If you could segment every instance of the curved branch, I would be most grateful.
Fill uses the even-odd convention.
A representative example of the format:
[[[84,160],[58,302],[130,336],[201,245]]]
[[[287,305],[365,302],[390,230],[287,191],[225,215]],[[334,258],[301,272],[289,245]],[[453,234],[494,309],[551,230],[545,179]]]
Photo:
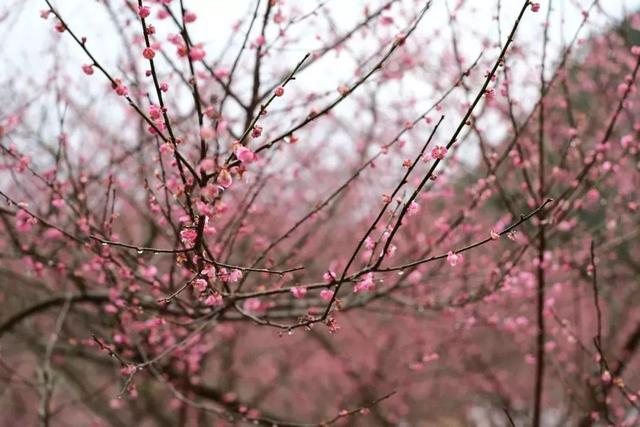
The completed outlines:
[[[15,326],[23,320],[33,315],[35,315],[54,307],[63,305],[68,302],[70,304],[78,304],[85,303],[100,304],[109,301],[109,296],[105,293],[90,293],[86,294],[74,295],[70,297],[64,296],[54,297],[33,305],[11,316],[0,325],[0,339],[3,334],[10,331]]]

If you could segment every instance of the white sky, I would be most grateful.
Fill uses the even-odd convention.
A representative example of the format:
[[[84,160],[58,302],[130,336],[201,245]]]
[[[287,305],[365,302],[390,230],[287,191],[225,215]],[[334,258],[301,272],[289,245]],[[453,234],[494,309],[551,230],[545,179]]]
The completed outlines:
[[[60,36],[51,30],[52,22],[45,22],[39,16],[39,10],[47,8],[44,0],[0,0],[0,19],[9,12],[9,16],[0,22],[0,95],[10,79],[20,76],[18,82],[28,82],[29,78],[42,83],[52,72],[52,62],[42,60],[52,48],[60,51],[66,60],[62,66],[80,74],[80,65],[89,61],[67,35]],[[55,0],[54,4],[79,36],[88,36],[88,45],[94,54],[114,75],[118,77],[118,55],[123,46],[99,1],[92,0]],[[190,27],[192,39],[205,44],[209,58],[215,58],[228,38],[232,24],[249,13],[255,3],[251,0],[185,0],[186,7],[196,12],[200,18]],[[497,41],[496,21],[491,18],[496,14],[498,0],[466,0],[463,11],[458,17],[458,27],[463,50],[470,62],[482,50],[481,38],[486,37]],[[296,82],[304,91],[304,85],[313,85],[314,90],[333,90],[353,77],[354,61],[352,57],[330,55],[305,72],[305,77]],[[592,0],[553,0],[554,11],[552,15],[550,57],[559,50],[563,38],[568,39],[573,35],[582,18],[579,11],[591,4]],[[302,38],[295,48],[281,53],[281,59],[272,62],[281,67],[281,71],[289,70],[305,53],[319,47],[334,38],[335,34],[318,34],[304,24],[292,33]],[[446,5],[453,7],[461,0],[433,0],[433,6],[417,30],[416,37],[432,37],[435,28],[442,28],[445,38],[429,48],[451,49]],[[363,19],[363,7],[368,4],[373,11],[383,0],[328,0],[327,5],[336,21],[340,33],[347,31]],[[613,17],[619,19],[625,12],[640,9],[640,0],[599,0],[603,10],[594,10],[589,26],[583,35],[604,28],[603,24]],[[528,13],[522,23],[517,36],[519,42],[539,38],[549,0],[541,0],[542,10],[537,14]],[[502,6],[501,18],[503,35],[508,32],[524,0],[501,0]],[[319,0],[279,0],[296,7],[303,13],[314,10]],[[165,41],[167,33],[176,31],[153,18],[150,21],[158,26],[159,40]],[[416,11],[425,3],[421,0],[400,0],[406,5],[415,4]],[[357,42],[364,48],[376,48],[358,35]],[[238,40],[232,47],[228,58],[232,58],[241,44]],[[381,98],[391,99],[399,93],[383,92]],[[486,52],[489,58],[495,58],[498,51],[491,49]],[[125,0],[110,0],[114,5],[121,6]],[[434,95],[424,88],[424,98]]]
[[[0,0],[0,18],[9,11],[10,17],[4,21],[0,21],[0,59],[4,63],[0,70],[0,79],[18,70],[22,73],[36,74],[44,70],[38,69],[39,53],[42,48],[49,49],[52,29],[39,18],[38,11],[47,7],[44,0]],[[205,43],[211,57],[215,57],[215,53],[227,39],[232,23],[247,14],[254,4],[254,0],[185,0],[186,7],[197,12],[200,18],[192,25],[192,34],[194,39]],[[107,21],[102,6],[95,0],[55,0],[54,3],[78,33],[87,35],[92,48],[100,57],[110,57],[121,47],[114,39],[114,31]],[[496,35],[495,21],[490,18],[495,15],[497,0],[466,0],[464,11],[459,17],[460,22],[467,31],[482,35]],[[364,5],[370,5],[371,10],[383,0],[328,0],[327,7],[333,11],[339,26],[344,30],[362,19]],[[561,15],[565,16],[565,25],[561,28],[567,38],[572,35],[581,19],[580,14],[575,11],[586,7],[592,0],[553,0],[555,22],[551,26],[558,32],[561,27],[558,23]],[[446,1],[453,7],[459,0],[434,0],[422,27],[446,24]],[[600,0],[600,4],[609,16],[621,17],[625,11],[640,9],[640,0]],[[542,8],[539,19],[526,18],[519,31],[519,37],[530,38],[538,35],[542,19],[550,0],[541,0]],[[503,32],[507,31],[521,5],[522,0],[502,0],[502,12]],[[284,0],[290,5],[295,5],[302,11],[309,11],[315,8],[320,0]],[[307,49],[317,47],[322,43],[314,38],[317,34],[309,34],[310,38]],[[78,49],[70,43],[64,43],[64,49]],[[598,22],[602,15],[596,12],[594,21]],[[465,37],[466,44],[473,45],[469,37]],[[328,39],[331,35],[320,35],[320,39]],[[110,0],[115,6],[124,2]],[[416,10],[422,2],[416,0]]]

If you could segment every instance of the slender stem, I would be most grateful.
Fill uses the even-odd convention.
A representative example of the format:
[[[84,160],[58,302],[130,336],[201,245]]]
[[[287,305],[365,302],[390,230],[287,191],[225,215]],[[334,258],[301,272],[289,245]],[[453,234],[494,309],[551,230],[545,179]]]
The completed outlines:
[[[536,349],[536,359],[534,393],[534,409],[532,427],[539,427],[541,422],[542,402],[544,385],[545,363],[545,321],[544,314],[545,292],[545,253],[547,244],[544,219],[539,215],[538,263],[537,268],[537,293],[536,308],[537,326]],[[543,46],[543,53],[541,62],[540,81],[540,88],[541,102],[539,108],[538,148],[539,170],[538,179],[539,191],[538,196],[539,200],[543,200],[545,196],[545,180],[544,113],[545,109],[544,94],[546,85],[545,78],[545,68],[547,47],[549,38],[548,33],[550,15],[553,2],[549,1],[544,29]]]

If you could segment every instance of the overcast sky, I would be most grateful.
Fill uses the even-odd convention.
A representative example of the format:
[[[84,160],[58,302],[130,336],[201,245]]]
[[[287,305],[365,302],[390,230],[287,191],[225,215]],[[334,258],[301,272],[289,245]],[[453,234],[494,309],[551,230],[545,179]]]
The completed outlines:
[[[39,16],[39,11],[46,8],[45,0],[0,0],[0,91],[10,79],[13,87],[17,80],[28,87],[30,78],[39,83],[45,81],[52,71],[51,55],[44,55],[51,49],[59,50],[65,61],[63,66],[80,75],[80,65],[89,61],[66,34],[61,37],[52,30],[52,22],[45,22]],[[88,45],[97,58],[117,76],[119,72],[117,59],[122,48],[121,40],[100,2],[93,0],[53,0],[54,4],[77,34],[88,37]],[[205,44],[209,58],[215,58],[226,43],[235,21],[248,15],[255,4],[255,0],[185,0],[186,7],[197,12],[200,18],[190,27],[192,39]],[[481,38],[497,39],[496,13],[498,0],[468,0],[459,15],[456,31],[460,33],[461,49],[470,63],[482,50]],[[314,90],[334,90],[342,83],[353,77],[355,64],[353,58],[332,55],[305,71],[305,78],[297,82],[304,92],[306,84],[314,84]],[[320,1],[324,1],[335,19],[338,32],[342,34],[362,21],[365,4],[373,11],[384,0],[286,0],[287,4],[296,6],[302,14],[315,9]],[[564,39],[571,39],[582,19],[581,10],[586,9],[594,0],[553,0],[553,11],[551,23],[550,61],[561,47]],[[337,35],[329,33],[317,34],[317,29],[302,25],[296,30],[301,39],[293,49],[281,53],[281,61],[272,61],[287,71],[306,53],[322,46]],[[612,20],[619,19],[627,12],[640,9],[640,0],[600,0],[602,8],[593,10],[587,27],[582,35],[587,36],[590,32],[604,30]],[[416,32],[428,38],[436,28],[443,28],[442,49],[451,48],[448,30],[447,3],[453,8],[460,0],[433,0],[433,5]],[[529,13],[521,24],[517,37],[520,43],[539,37],[549,0],[541,0],[542,8],[538,15]],[[524,0],[501,0],[503,41]],[[166,35],[174,30],[152,18],[159,29],[159,40],[166,41]],[[400,0],[406,5],[415,4],[416,11],[425,3],[421,0]],[[239,40],[231,46],[229,57],[233,58],[240,45]],[[426,87],[421,94],[424,99],[435,98]],[[389,99],[398,97],[398,93],[381,93],[381,97]],[[494,49],[486,52],[487,59],[495,58],[498,52]],[[367,39],[358,39],[358,48],[367,46]],[[125,0],[109,0],[115,5],[121,6]],[[438,41],[428,49],[437,48]],[[102,91],[107,86],[98,86]],[[406,19],[397,21],[406,23]]]
[[[7,16],[0,24],[0,57],[4,66],[0,68],[0,78],[19,70],[23,73],[33,73],[44,72],[38,67],[39,53],[44,48],[49,50],[52,28],[39,18],[38,11],[47,7],[44,0],[0,0],[0,17]],[[211,56],[224,44],[235,21],[247,14],[255,0],[185,0],[186,6],[199,14],[199,18],[193,25],[193,38],[206,44]],[[55,0],[54,4],[61,10],[78,33],[88,35],[94,49],[104,56],[111,56],[120,46],[114,36],[113,28],[108,23],[102,7],[93,0]],[[497,0],[467,0],[466,5],[458,18],[465,28],[472,32],[485,35],[494,34],[496,29],[491,17],[495,15]],[[581,20],[581,15],[575,11],[586,8],[593,0],[553,0],[555,10],[552,31],[563,31],[566,37],[570,37]],[[372,10],[382,0],[328,0],[327,7],[336,12],[334,16],[341,27],[345,29],[362,19],[364,5],[370,4]],[[624,12],[640,9],[640,0],[599,0],[607,15],[620,18]],[[423,26],[446,22],[446,0],[434,0],[432,8]],[[502,0],[502,22],[505,27],[509,26],[522,4],[521,0]],[[541,20],[530,19],[523,21],[518,37],[532,37],[539,33]],[[295,5],[302,11],[312,11],[320,0],[287,0],[288,4]],[[320,45],[323,39],[331,35],[309,34],[308,51]],[[541,0],[543,14],[550,0]],[[594,22],[602,18],[602,12],[595,11]],[[462,41],[473,46],[473,40],[469,36]],[[566,20],[564,25],[558,25],[561,16]],[[458,0],[448,0],[450,5],[455,5]],[[111,0],[113,4],[120,4],[120,0]],[[72,45],[66,44],[65,49]]]

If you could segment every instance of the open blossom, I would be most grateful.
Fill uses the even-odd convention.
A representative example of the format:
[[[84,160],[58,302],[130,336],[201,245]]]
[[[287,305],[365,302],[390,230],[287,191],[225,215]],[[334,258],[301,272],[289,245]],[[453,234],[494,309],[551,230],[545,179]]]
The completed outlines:
[[[622,137],[620,142],[621,142],[622,147],[626,149],[627,148],[633,143],[634,139],[634,138],[633,134],[627,134]]]
[[[230,187],[232,183],[232,177],[230,173],[227,169],[222,169],[218,175],[217,180],[217,182],[221,187],[226,188]]]
[[[333,298],[334,292],[330,290],[326,289],[325,289],[321,291],[320,292],[320,298],[324,301],[329,301]]]
[[[375,283],[373,279],[373,274],[371,273],[367,273],[362,280],[355,285],[353,289],[354,294],[355,293],[372,291],[375,287]]]
[[[19,210],[16,214],[15,219],[16,217],[16,227],[17,231],[22,232],[26,232],[30,231],[33,225],[37,223],[37,219],[32,216],[24,210]]]
[[[364,242],[365,247],[370,250],[374,248],[376,244],[376,242],[369,236],[367,236]]]
[[[243,276],[242,271],[238,269],[235,269],[231,271],[228,276],[228,281],[232,283],[235,283],[239,281]]]
[[[218,307],[224,305],[223,297],[218,293],[216,292],[206,297],[208,298],[204,300],[205,305]]]
[[[213,173],[216,169],[216,165],[215,161],[211,158],[204,158],[200,163],[199,167],[200,171],[206,174],[209,174]]]
[[[194,281],[194,287],[200,292],[204,292],[206,289],[208,285],[207,281],[205,279],[199,278]]]
[[[162,113],[162,111],[160,107],[156,105],[152,104],[149,108],[149,116],[153,119],[158,119],[161,117]]]
[[[211,265],[210,265],[206,268],[204,269],[199,273],[203,276],[205,276],[211,279],[214,279],[216,276],[216,270],[215,266]]]
[[[323,274],[323,280],[328,283],[329,283],[335,280],[336,276],[334,272],[332,271],[328,271]]]
[[[221,281],[226,282],[229,280],[229,271],[225,268],[220,268],[220,270],[218,272],[218,277]]]
[[[291,286],[290,291],[294,297],[298,299],[302,298],[306,295],[307,291],[307,289],[303,287],[292,287]]]
[[[267,307],[259,298],[247,298],[243,304],[243,308],[245,311],[258,314],[266,311]]]
[[[182,242],[189,245],[193,245],[197,237],[197,231],[191,228],[186,228],[188,229],[183,229],[180,233]]]
[[[210,200],[211,200],[216,197],[219,193],[219,188],[215,185],[211,183],[210,182],[207,186],[202,189],[201,190],[201,195],[205,197]]]
[[[386,252],[386,255],[390,256],[388,257],[392,257],[395,255],[397,248],[394,244],[390,245]]]
[[[433,158],[442,160],[446,155],[448,151],[446,147],[442,146],[438,146],[434,147],[431,153],[431,154]]]
[[[492,240],[498,240],[500,236],[498,233],[493,230],[490,231],[490,236]]]
[[[455,267],[458,263],[462,263],[463,261],[463,257],[461,254],[457,254],[451,251],[449,251],[447,257],[447,261],[451,267]]]
[[[247,164],[252,162],[255,161],[256,157],[255,153],[246,147],[241,145],[235,150],[235,154],[238,159],[239,160],[243,163]]]
[[[158,272],[157,267],[153,266],[149,266],[145,267],[141,267],[140,273],[142,277],[146,278],[148,280],[153,280]]]

